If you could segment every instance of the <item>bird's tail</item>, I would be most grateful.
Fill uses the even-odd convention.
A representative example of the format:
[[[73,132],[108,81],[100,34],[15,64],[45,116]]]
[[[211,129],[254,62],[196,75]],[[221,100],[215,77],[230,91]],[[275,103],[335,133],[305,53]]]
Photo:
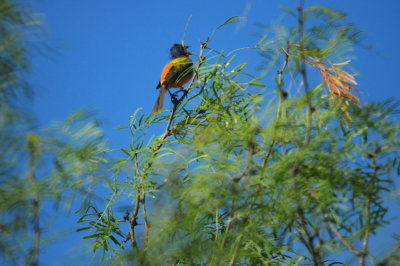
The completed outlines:
[[[157,99],[152,111],[152,114],[157,112],[161,110],[163,107],[164,100],[166,92],[167,92],[167,88],[165,86],[161,86],[160,89],[160,91]]]

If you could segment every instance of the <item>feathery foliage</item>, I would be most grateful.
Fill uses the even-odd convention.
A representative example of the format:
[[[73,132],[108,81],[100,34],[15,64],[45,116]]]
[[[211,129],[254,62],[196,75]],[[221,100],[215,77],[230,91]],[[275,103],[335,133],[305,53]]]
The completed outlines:
[[[231,17],[213,31],[208,39],[200,43],[193,68],[195,75],[186,87],[173,91],[174,99],[167,108],[171,111],[152,114],[138,109],[129,119],[130,140],[125,147],[113,151],[107,148],[99,122],[86,112],[77,112],[63,122],[55,123],[46,130],[32,130],[29,117],[20,107],[20,95],[30,95],[31,91],[24,81],[24,75],[29,69],[28,47],[23,39],[36,22],[28,11],[9,0],[0,0],[0,144],[3,152],[0,156],[0,241],[1,259],[7,262],[38,264],[43,235],[41,215],[46,204],[61,205],[69,210],[77,201],[79,218],[77,231],[86,233],[84,239],[91,241],[94,254],[100,253],[101,260],[110,264],[167,265],[330,265],[358,259],[359,265],[365,265],[367,260],[380,266],[399,263],[398,246],[382,260],[370,247],[370,238],[387,224],[388,200],[400,171],[399,150],[399,123],[393,119],[399,104],[392,100],[379,103],[361,103],[355,76],[349,69],[354,45],[364,46],[361,32],[345,20],[345,13],[319,6],[304,8],[302,0],[296,9],[281,8],[298,22],[291,28],[280,27],[265,30],[266,34],[253,46],[226,53],[212,49],[212,40],[221,27],[238,21],[239,17]],[[239,62],[238,55],[245,49],[258,53],[263,61],[258,74],[252,74],[245,62]],[[161,135],[150,135],[156,124],[165,128]]]
[[[343,13],[317,6],[303,9],[302,3],[296,10],[285,10],[299,21],[290,29],[279,28],[272,36],[265,36],[252,48],[269,60],[260,78],[246,73],[246,63],[236,63],[235,56],[240,50],[227,54],[210,49],[212,38],[200,43],[197,63],[194,67],[195,76],[188,86],[174,93],[176,100],[171,103],[171,112],[147,115],[139,109],[130,119],[131,142],[128,147],[120,149],[126,157],[112,165],[114,180],[104,211],[97,210],[89,223],[93,226],[80,229],[94,230],[95,242],[94,251],[103,246],[103,258],[108,254],[111,263],[122,264],[123,258],[138,265],[180,264],[185,265],[259,265],[330,264],[343,262],[344,256],[336,256],[347,250],[364,266],[368,257],[373,264],[376,255],[369,248],[369,238],[388,222],[386,198],[393,187],[393,179],[399,172],[399,124],[391,118],[398,105],[394,102],[361,104],[357,95],[355,75],[347,72],[353,44],[362,44],[361,33],[346,21]],[[160,123],[165,125],[165,133],[154,137],[147,136],[149,128]],[[120,206],[123,214],[115,213],[115,206]],[[268,86],[267,78],[274,81],[273,86]],[[267,96],[269,91],[274,91],[277,96]],[[133,249],[125,253],[129,242]],[[266,72],[275,69],[277,74]],[[84,216],[91,215],[90,208]]]

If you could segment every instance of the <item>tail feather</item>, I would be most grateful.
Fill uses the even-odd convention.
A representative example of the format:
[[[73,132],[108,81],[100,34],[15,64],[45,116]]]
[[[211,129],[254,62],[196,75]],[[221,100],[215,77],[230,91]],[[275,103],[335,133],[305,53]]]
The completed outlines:
[[[167,92],[167,88],[165,86],[161,86],[160,91],[155,104],[152,111],[152,114],[157,112],[161,110],[163,107],[164,100],[166,92]]]

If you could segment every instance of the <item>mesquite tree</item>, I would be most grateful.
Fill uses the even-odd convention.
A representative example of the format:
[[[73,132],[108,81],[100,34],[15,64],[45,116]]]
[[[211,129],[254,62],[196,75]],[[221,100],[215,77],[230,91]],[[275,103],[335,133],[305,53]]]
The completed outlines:
[[[298,22],[289,29],[280,26],[274,34],[265,35],[252,49],[268,60],[262,67],[265,71],[259,76],[246,73],[246,63],[235,62],[236,52],[225,54],[211,48],[213,34],[199,45],[193,79],[186,87],[174,92],[174,100],[167,111],[152,115],[140,109],[130,117],[128,129],[131,133],[131,142],[122,151],[125,156],[112,164],[113,182],[108,183],[111,191],[102,210],[92,205],[84,209],[80,222],[91,224],[78,230],[93,230],[86,238],[95,238],[94,251],[99,249],[115,263],[121,263],[123,256],[129,261],[141,265],[182,264],[230,265],[237,264],[307,264],[322,265],[347,260],[340,253],[348,250],[361,265],[365,265],[368,256],[373,263],[376,254],[369,248],[369,238],[387,223],[385,198],[391,191],[393,179],[399,169],[399,125],[389,117],[398,106],[393,102],[364,104],[357,93],[355,76],[350,71],[350,46],[361,43],[359,31],[346,21],[343,13],[320,7],[305,8],[301,2],[295,10],[284,9]],[[158,136],[150,135],[156,124],[161,124],[165,130]],[[397,249],[386,260],[395,261]],[[235,22],[235,17],[227,20],[224,24]]]
[[[17,9],[13,1],[0,0],[1,7],[0,138],[0,205],[1,261],[21,262],[22,253],[26,262],[37,266],[45,232],[42,215],[50,204],[77,208],[79,229],[92,244],[93,251],[109,264],[172,265],[202,264],[211,265],[274,265],[356,263],[364,265],[368,262],[389,265],[398,263],[400,246],[394,246],[384,258],[370,248],[370,238],[387,224],[388,200],[392,195],[394,179],[399,173],[399,125],[393,116],[398,105],[393,101],[370,103],[362,102],[350,61],[353,45],[362,46],[361,32],[345,21],[344,13],[321,7],[304,7],[303,2],[293,9],[283,9],[291,19],[284,23],[293,27],[277,26],[269,30],[251,47],[241,48],[228,53],[212,49],[213,39],[220,27],[237,21],[237,16],[227,20],[196,47],[192,43],[194,77],[185,87],[172,91],[175,100],[165,104],[165,111],[152,115],[148,109],[138,109],[130,118],[126,129],[132,134],[125,147],[110,150],[106,146],[99,123],[82,112],[73,115],[63,123],[53,125],[49,131],[36,129],[29,123],[30,117],[20,107],[21,95],[31,93],[23,80],[29,64],[25,35],[27,26],[36,25],[27,12]],[[259,54],[262,63],[257,73],[237,59],[244,50]]]
[[[0,264],[37,265],[41,262],[39,256],[49,239],[54,239],[55,233],[48,231],[49,222],[59,209],[69,208],[76,195],[86,203],[91,196],[90,189],[98,180],[101,175],[99,162],[103,160],[101,153],[104,149],[103,134],[97,121],[82,112],[77,112],[64,122],[45,129],[38,128],[34,115],[30,109],[34,89],[29,84],[26,79],[29,71],[31,54],[40,50],[45,52],[37,38],[42,32],[41,23],[33,12],[17,1],[9,0],[0,0],[0,189]]]

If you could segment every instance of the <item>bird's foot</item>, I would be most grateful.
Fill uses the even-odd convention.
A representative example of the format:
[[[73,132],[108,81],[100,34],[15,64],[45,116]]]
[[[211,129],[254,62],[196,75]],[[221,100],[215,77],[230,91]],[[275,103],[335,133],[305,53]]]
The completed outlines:
[[[170,93],[171,100],[174,105],[176,105],[179,101],[177,97],[176,93],[171,93],[168,89],[169,95]]]

